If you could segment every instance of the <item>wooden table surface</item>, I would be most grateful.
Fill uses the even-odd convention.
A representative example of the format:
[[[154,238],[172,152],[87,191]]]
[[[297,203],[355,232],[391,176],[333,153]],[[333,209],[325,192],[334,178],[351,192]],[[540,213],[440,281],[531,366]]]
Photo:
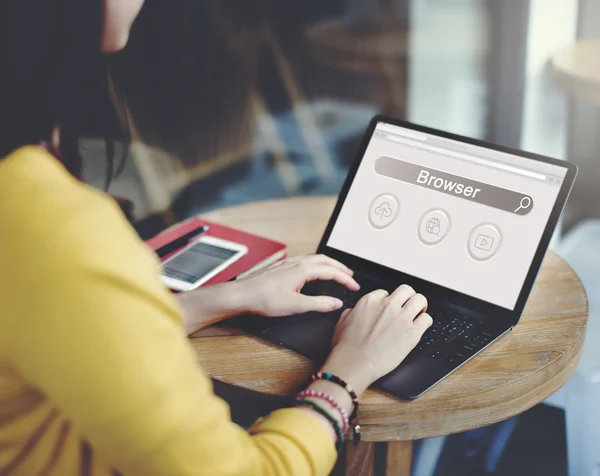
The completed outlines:
[[[555,54],[551,60],[551,70],[555,79],[559,85],[572,95],[585,99],[600,103],[600,39],[586,39],[569,46]]]
[[[407,402],[377,390],[369,390],[361,400],[360,417],[364,441],[405,441],[438,436],[468,430],[497,422],[519,414],[547,398],[560,388],[573,373],[582,352],[588,311],[586,294],[580,281],[569,265],[553,252],[548,252],[520,323],[512,332],[415,401]],[[269,393],[293,395],[314,369],[311,361],[300,355],[235,329],[214,327],[195,334],[193,341],[200,364],[213,377],[240,386]],[[314,252],[336,201],[328,196],[259,202],[221,210],[208,214],[204,218],[287,243],[289,256]],[[407,448],[399,447],[400,455]]]

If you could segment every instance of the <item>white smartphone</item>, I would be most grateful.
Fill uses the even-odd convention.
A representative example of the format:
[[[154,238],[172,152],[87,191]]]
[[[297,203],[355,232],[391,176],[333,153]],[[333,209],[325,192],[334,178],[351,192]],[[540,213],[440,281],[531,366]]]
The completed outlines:
[[[203,284],[248,253],[247,246],[209,236],[202,236],[168,259],[161,264],[162,281],[168,288],[179,291],[188,291],[196,288]]]

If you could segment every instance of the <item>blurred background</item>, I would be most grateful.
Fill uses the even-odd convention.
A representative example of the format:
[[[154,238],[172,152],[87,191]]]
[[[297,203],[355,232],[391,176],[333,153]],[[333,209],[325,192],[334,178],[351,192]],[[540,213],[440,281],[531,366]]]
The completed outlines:
[[[576,375],[558,395],[523,415],[493,427],[422,442],[415,456],[415,475],[565,475],[600,475],[600,458],[593,454],[600,445],[600,411],[593,402],[600,402],[600,328],[600,251],[600,33],[600,0],[305,0],[301,2],[254,0],[149,0],[136,25],[128,49],[111,60],[114,88],[125,98],[133,139],[123,171],[112,181],[109,193],[131,201],[131,219],[142,238],[148,238],[173,223],[211,209],[258,200],[301,195],[337,194],[369,118],[379,112],[444,130],[570,161],[579,166],[579,175],[553,247],[571,263],[584,282],[590,298],[590,324],[585,353]],[[106,188],[106,148],[121,150],[118,121],[107,105],[105,116],[92,118],[89,137],[83,142],[86,180],[96,186]],[[100,88],[90,101],[108,105],[108,94]]]

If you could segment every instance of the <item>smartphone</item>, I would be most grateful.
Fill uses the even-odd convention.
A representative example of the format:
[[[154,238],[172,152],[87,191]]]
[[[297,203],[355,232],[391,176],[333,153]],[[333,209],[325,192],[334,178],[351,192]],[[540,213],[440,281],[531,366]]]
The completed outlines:
[[[248,248],[244,245],[208,236],[202,236],[171,257],[164,261],[161,265],[162,281],[168,288],[179,291],[187,291],[197,288],[224,270],[242,257],[247,254]]]

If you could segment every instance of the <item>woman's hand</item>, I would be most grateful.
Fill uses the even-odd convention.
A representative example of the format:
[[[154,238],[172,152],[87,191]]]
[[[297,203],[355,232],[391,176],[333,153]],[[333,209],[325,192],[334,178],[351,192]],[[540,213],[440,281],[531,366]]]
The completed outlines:
[[[323,370],[338,376],[353,386],[358,395],[362,394],[371,384],[397,367],[415,347],[425,332],[433,323],[432,318],[426,313],[427,301],[424,296],[417,294],[410,286],[402,285],[390,295],[385,290],[378,290],[366,295],[359,301],[354,309],[344,311],[336,327],[333,340],[333,348]]]
[[[352,271],[341,263],[321,254],[287,259],[243,279],[198,289],[176,295],[183,312],[186,331],[188,335],[208,326],[234,316],[246,313],[258,314],[268,317],[276,317],[312,311],[326,312],[338,309],[343,305],[340,300],[326,296],[307,296],[300,294],[300,290],[308,282],[316,280],[334,280],[353,290],[358,290],[359,286],[352,277]]]
[[[341,308],[344,304],[339,299],[327,296],[307,296],[299,293],[306,283],[318,280],[334,280],[356,292],[360,287],[352,277],[353,273],[348,267],[333,259],[323,255],[309,255],[286,259],[272,266],[233,283],[236,287],[246,311],[268,317],[277,317],[313,311],[322,312],[330,312]]]

